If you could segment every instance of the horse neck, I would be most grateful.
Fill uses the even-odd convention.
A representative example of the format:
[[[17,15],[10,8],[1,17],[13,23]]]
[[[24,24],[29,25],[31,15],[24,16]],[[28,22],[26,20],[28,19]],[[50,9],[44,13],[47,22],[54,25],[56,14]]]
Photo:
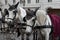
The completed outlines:
[[[17,8],[18,12],[16,15],[16,19],[20,19],[18,20],[23,23],[24,22],[23,19],[26,15],[26,12],[23,8],[19,7]]]
[[[15,16],[16,16],[15,19],[19,19],[20,13],[21,13],[19,8],[15,9],[17,10],[17,12]]]
[[[26,15],[26,11],[22,8],[20,7],[18,10],[18,15],[22,18],[24,18]]]

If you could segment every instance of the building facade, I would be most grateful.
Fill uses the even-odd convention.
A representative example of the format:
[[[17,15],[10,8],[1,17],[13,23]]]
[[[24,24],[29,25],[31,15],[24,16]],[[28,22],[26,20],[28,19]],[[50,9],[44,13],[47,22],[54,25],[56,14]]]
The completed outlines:
[[[60,0],[0,0],[0,7],[2,3],[2,5],[12,4],[10,5],[15,4],[19,1],[21,3],[19,4],[21,7],[34,9],[35,8],[40,7],[40,9],[44,9],[44,10],[49,7],[56,8],[58,8],[59,10],[60,6]]]

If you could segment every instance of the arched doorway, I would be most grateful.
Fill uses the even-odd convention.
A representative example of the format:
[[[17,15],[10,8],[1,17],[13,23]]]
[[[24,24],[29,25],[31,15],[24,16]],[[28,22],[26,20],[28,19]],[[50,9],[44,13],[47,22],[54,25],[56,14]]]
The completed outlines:
[[[48,8],[47,10],[48,14],[50,11],[50,13],[54,12],[56,14],[60,16],[60,9],[56,8],[58,9],[54,8]]]

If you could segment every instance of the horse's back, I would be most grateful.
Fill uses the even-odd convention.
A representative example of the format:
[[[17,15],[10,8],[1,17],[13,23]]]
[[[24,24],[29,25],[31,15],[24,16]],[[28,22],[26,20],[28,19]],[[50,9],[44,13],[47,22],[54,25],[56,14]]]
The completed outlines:
[[[40,24],[41,25],[45,25],[46,19],[47,19],[46,12],[42,10],[38,10],[36,13],[37,19]]]

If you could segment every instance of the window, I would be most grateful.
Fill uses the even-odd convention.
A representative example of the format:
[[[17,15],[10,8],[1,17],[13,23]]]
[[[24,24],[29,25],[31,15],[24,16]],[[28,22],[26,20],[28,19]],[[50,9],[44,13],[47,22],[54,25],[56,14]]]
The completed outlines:
[[[52,0],[48,0],[48,2],[52,2]]]
[[[7,0],[5,0],[5,4],[7,4]]]
[[[23,6],[25,6],[25,0],[21,1],[23,2]]]
[[[27,0],[28,3],[31,3],[31,0]]]
[[[39,3],[39,0],[36,0],[36,3]]]
[[[22,4],[22,0],[20,0],[20,4]]]
[[[13,0],[13,3],[15,3],[15,0]]]

